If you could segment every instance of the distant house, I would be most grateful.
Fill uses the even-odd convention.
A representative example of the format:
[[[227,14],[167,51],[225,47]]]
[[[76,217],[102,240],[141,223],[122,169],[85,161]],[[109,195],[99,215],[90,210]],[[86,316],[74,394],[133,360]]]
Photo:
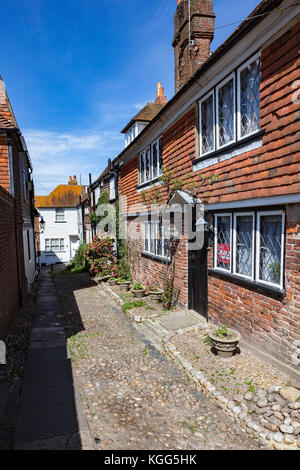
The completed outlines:
[[[78,212],[77,208],[81,196],[84,192],[84,187],[77,184],[76,176],[70,177],[68,185],[59,185],[47,196],[36,196],[36,207],[45,222],[45,229],[40,235],[40,263],[43,265],[49,265],[59,263],[67,263],[73,258],[79,245],[80,241],[78,230]]]
[[[7,95],[4,83],[0,76],[0,221],[0,337],[6,333],[19,305],[22,305],[32,285],[37,270],[34,227],[34,189],[32,177],[32,165],[25,141],[20,131]]]

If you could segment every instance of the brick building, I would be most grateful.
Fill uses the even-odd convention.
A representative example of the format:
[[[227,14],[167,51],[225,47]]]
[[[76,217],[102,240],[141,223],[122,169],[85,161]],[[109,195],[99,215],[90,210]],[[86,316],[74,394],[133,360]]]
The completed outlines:
[[[5,336],[17,310],[18,306],[23,303],[35,277],[37,268],[36,257],[34,227],[34,189],[32,177],[32,167],[24,139],[19,129],[10,104],[3,81],[0,77],[0,214],[1,218],[0,229],[0,278],[1,282],[0,295],[0,337]]]
[[[188,251],[187,235],[183,229],[177,246],[174,285],[178,291],[178,302],[183,306],[195,310],[214,323],[224,323],[239,330],[249,347],[268,355],[289,372],[296,373],[295,356],[300,335],[300,193],[299,98],[296,87],[299,79],[300,7],[291,1],[267,0],[261,2],[251,14],[215,52],[210,53],[209,45],[213,37],[214,14],[212,1],[196,0],[180,0],[175,15],[175,34],[173,44],[175,52],[175,95],[127,145],[113,163],[120,168],[118,184],[120,197],[126,197],[126,204],[123,208],[129,231],[132,226],[139,258],[134,267],[134,277],[142,282],[146,280],[162,286],[169,260],[168,249],[159,220],[153,220],[142,205],[142,198],[151,195],[168,203],[169,195],[160,179],[164,169],[173,172],[175,178],[182,180],[184,189],[191,182],[199,186],[196,200],[186,191],[173,188],[172,201],[182,205],[195,207],[197,200],[204,205],[205,213],[200,221],[205,228],[204,245],[200,250]],[[210,185],[208,177],[217,177],[216,181]],[[136,216],[143,214],[143,222]],[[195,227],[200,228],[194,219]]]

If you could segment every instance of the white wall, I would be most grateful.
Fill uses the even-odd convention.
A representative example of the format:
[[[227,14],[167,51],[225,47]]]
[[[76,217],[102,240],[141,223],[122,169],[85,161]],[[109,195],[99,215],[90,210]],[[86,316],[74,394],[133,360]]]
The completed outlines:
[[[74,255],[74,251],[78,248],[80,242],[78,232],[78,213],[77,208],[65,208],[65,222],[56,222],[56,212],[55,208],[38,208],[39,211],[45,222],[45,231],[40,237],[41,247],[40,245],[41,255],[40,263],[45,264],[52,264],[62,262],[69,262],[71,258],[71,241]],[[45,239],[64,239],[64,250],[56,252],[45,252]]]

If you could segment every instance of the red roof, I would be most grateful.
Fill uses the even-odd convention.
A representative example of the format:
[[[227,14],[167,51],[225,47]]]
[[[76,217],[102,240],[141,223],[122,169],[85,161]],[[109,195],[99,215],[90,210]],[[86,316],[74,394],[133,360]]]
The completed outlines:
[[[37,208],[43,208],[68,207],[76,207],[79,202],[79,198],[84,192],[84,186],[76,185],[60,185],[55,188],[48,196],[35,196],[35,204]]]

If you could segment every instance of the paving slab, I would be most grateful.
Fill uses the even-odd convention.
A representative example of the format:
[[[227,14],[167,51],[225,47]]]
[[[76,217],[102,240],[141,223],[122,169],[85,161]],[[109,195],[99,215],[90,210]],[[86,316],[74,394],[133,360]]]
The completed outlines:
[[[32,324],[33,328],[42,328],[63,327],[63,322],[62,318],[58,318],[57,315],[52,314],[54,315],[48,314],[50,315],[39,315],[35,317]]]
[[[66,345],[54,348],[33,349],[28,352],[27,359],[27,364],[33,364],[48,363],[50,360],[54,362],[62,360],[69,358],[68,355],[68,351]]]
[[[194,326],[201,323],[201,319],[197,320],[194,315],[184,311],[180,312],[177,312],[169,315],[160,319],[159,318],[159,323],[165,328],[170,331],[174,331]]]
[[[37,408],[46,407],[67,403],[75,403],[74,388],[72,381],[68,378],[59,379],[51,377],[53,378],[43,382],[32,383],[30,387],[26,387],[22,395],[22,399],[20,407],[20,410],[24,411]]]
[[[16,443],[52,437],[69,433],[75,432],[79,430],[79,423],[76,409],[74,403],[64,403],[47,407],[43,407],[27,410],[20,410],[18,421],[18,425],[16,433]]]
[[[62,379],[67,378],[72,384],[73,382],[71,364],[69,359],[65,359],[58,361],[48,360],[47,362],[37,363],[33,364],[29,363],[25,371],[23,380],[24,384],[35,382],[44,382]]]
[[[65,339],[61,338],[61,339],[45,341],[35,341],[31,342],[29,346],[29,350],[38,349],[55,348],[60,347],[65,345]]]
[[[30,341],[48,341],[53,339],[56,340],[61,338],[65,339],[65,335],[64,328],[62,327],[48,327],[44,326],[46,327],[36,327],[32,329],[31,338],[30,336]]]

